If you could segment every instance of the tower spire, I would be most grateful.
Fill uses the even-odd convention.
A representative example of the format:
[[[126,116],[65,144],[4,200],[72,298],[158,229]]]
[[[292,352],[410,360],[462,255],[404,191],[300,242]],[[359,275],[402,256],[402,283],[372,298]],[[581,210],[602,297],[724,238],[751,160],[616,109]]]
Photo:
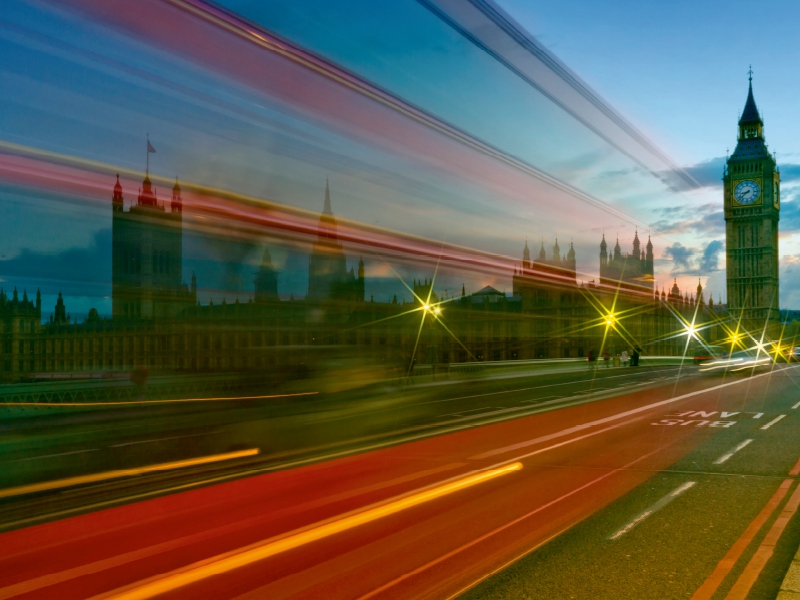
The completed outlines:
[[[333,215],[331,205],[329,186],[328,178],[326,176],[326,186],[324,202],[323,214],[328,215]]]
[[[739,121],[739,125],[750,124],[759,124],[763,126],[763,121],[756,104],[753,93],[752,84],[752,68],[749,72],[749,84],[747,100]]]

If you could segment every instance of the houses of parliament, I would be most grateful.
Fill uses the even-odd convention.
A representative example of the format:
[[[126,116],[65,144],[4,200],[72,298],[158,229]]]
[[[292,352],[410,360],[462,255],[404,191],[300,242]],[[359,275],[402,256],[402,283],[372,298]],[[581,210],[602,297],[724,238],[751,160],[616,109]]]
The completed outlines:
[[[410,303],[366,301],[364,262],[348,272],[327,183],[317,234],[309,259],[308,293],[304,299],[281,300],[278,295],[278,276],[267,247],[255,279],[252,300],[199,304],[195,275],[187,285],[182,268],[182,202],[180,185],[176,182],[168,205],[157,198],[147,174],[135,202],[126,211],[124,192],[118,178],[111,192],[112,232],[112,318],[102,318],[94,308],[81,324],[69,318],[66,301],[60,294],[49,320],[42,323],[43,309],[39,292],[33,301],[26,294],[0,292],[1,337],[0,376],[5,382],[76,373],[123,372],[142,366],[153,372],[260,371],[312,364],[327,357],[356,356],[404,370],[423,363],[444,365],[474,361],[503,361],[548,358],[580,358],[604,346],[612,352],[637,346],[650,355],[679,355],[685,341],[674,337],[677,311],[691,317],[697,308],[714,311],[713,302],[705,303],[700,286],[694,299],[674,286],[668,294],[654,290],[652,242],[641,249],[638,234],[634,237],[631,253],[622,252],[618,241],[610,253],[604,236],[600,243],[600,281],[580,284],[577,279],[575,251],[572,244],[563,257],[557,239],[549,254],[543,246],[533,261],[526,241],[520,264],[515,267],[511,297],[488,286],[468,296],[463,288],[460,297],[440,298],[427,278],[413,283],[415,299]],[[632,314],[624,320],[625,335],[611,333],[604,341],[603,311],[615,304],[615,312]],[[420,328],[420,298],[442,308],[438,317],[428,316]]]
[[[129,371],[138,367],[165,373],[275,371],[347,356],[412,372],[414,365],[584,357],[604,349],[612,353],[636,347],[645,355],[682,355],[687,347],[682,322],[710,323],[705,339],[721,340],[724,319],[758,331],[778,320],[778,227],[780,208],[780,172],[765,143],[763,121],[754,99],[751,74],[746,104],[738,123],[738,142],[722,173],[726,230],[727,306],[715,305],[699,284],[692,296],[673,285],[669,292],[655,289],[653,244],[649,238],[644,246],[636,232],[629,252],[623,252],[618,239],[610,251],[604,234],[599,243],[599,281],[578,282],[573,244],[563,254],[557,239],[548,253],[543,242],[534,259],[526,240],[520,263],[513,268],[513,293],[509,296],[488,286],[468,295],[463,287],[460,297],[440,298],[428,279],[414,280],[412,303],[366,301],[364,263],[350,269],[339,237],[328,184],[308,267],[308,293],[303,300],[282,300],[278,294],[278,276],[266,247],[255,281],[251,301],[200,305],[195,274],[187,285],[183,275],[183,203],[177,179],[168,204],[158,199],[147,173],[135,201],[127,208],[119,176],[111,192],[112,232],[112,316],[103,319],[94,308],[82,324],[71,320],[61,293],[47,323],[42,323],[42,295],[0,291],[0,382],[88,373]],[[440,310],[429,314],[422,301]]]

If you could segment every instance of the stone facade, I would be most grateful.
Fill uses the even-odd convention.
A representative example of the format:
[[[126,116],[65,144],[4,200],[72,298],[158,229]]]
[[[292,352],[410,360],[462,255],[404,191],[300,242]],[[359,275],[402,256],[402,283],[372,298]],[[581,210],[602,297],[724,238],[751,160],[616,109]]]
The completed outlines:
[[[357,274],[343,270],[347,260],[337,234],[328,191],[310,262],[308,298],[281,300],[277,293],[278,279],[267,248],[254,282],[254,301],[200,305],[196,301],[197,282],[193,275],[191,289],[182,283],[180,190],[176,183],[170,211],[159,205],[146,180],[136,206],[124,211],[121,186],[115,186],[112,202],[114,219],[112,319],[102,319],[94,309],[82,324],[71,321],[61,296],[48,323],[42,324],[41,298],[33,302],[15,292],[11,299],[0,291],[0,337],[3,353],[0,363],[0,378],[5,381],[100,375],[109,372],[128,372],[140,366],[154,372],[261,372],[314,369],[316,365],[346,357],[406,372],[415,365],[556,358],[578,358],[607,349],[613,354],[639,346],[646,355],[682,355],[686,338],[681,336],[681,320],[717,318],[717,313],[702,301],[702,287],[695,301],[674,286],[669,296],[605,278],[586,284],[577,282],[575,248],[562,257],[557,241],[549,258],[542,247],[538,260],[532,260],[526,243],[521,264],[513,276],[513,295],[509,296],[488,286],[472,294],[444,298],[434,290],[432,280],[414,281],[414,300],[409,303],[364,301],[364,263]],[[639,264],[653,264],[651,243]]]
[[[727,158],[724,174],[724,209],[726,228],[727,306],[730,316],[741,319],[746,328],[761,328],[767,322],[779,322],[779,265],[778,230],[780,211],[780,173],[773,156],[769,153],[764,136],[763,122],[754,100],[751,77],[746,103],[738,124],[739,131],[737,145],[732,155]]]

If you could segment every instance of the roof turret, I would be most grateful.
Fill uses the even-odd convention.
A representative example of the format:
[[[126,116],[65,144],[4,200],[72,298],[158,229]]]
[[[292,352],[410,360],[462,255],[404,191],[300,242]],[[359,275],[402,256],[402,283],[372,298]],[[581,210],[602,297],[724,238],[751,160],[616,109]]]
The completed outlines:
[[[116,177],[116,182],[113,191],[113,201],[116,203],[121,203],[123,200],[123,193],[119,178],[119,174],[117,172]]]

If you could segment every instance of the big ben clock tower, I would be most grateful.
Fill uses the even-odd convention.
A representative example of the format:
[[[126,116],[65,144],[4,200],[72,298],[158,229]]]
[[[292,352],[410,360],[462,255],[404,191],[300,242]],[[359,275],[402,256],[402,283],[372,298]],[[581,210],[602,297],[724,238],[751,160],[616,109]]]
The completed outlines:
[[[727,160],[724,176],[724,212],[726,224],[727,272],[727,307],[730,315],[754,326],[763,327],[768,319],[779,320],[779,278],[778,229],[780,205],[780,174],[773,156],[769,154],[763,132],[764,125],[754,99],[752,87],[752,70],[749,74],[750,83],[746,103],[738,124],[738,141],[734,152]]]

